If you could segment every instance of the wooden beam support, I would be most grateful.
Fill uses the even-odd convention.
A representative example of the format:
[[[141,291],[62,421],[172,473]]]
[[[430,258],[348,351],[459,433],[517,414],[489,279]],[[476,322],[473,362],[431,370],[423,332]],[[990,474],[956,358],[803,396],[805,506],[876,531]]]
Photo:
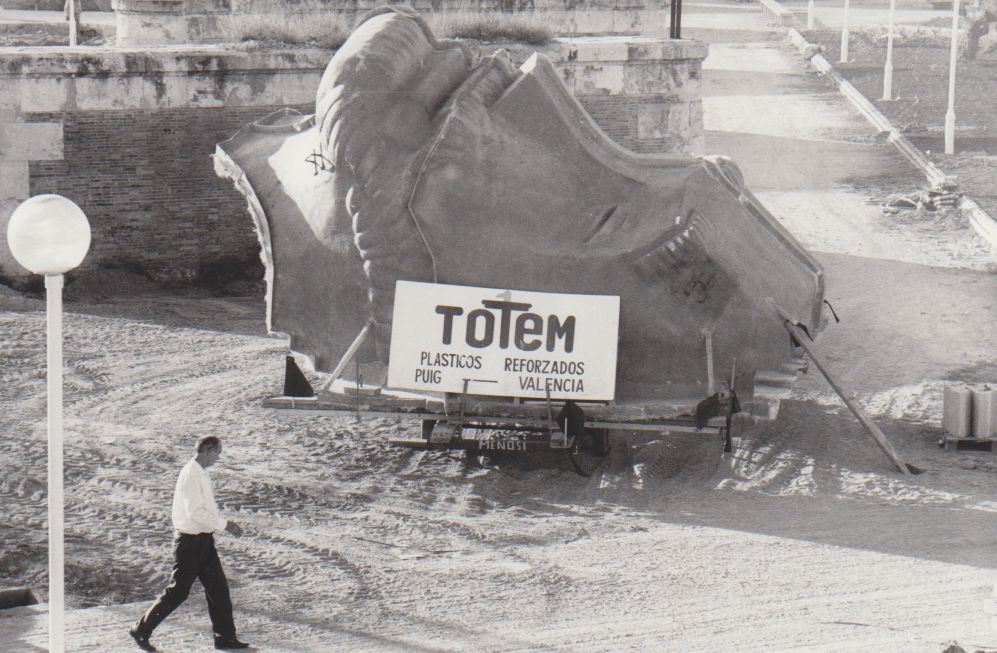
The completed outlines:
[[[869,434],[874,438],[878,446],[904,475],[910,475],[911,471],[908,467],[899,457],[881,430],[855,401],[849,395],[826,367],[823,361],[809,341],[809,337],[784,312],[780,311],[784,319],[783,326],[803,348],[831,386]]]
[[[322,392],[327,392],[332,385],[342,374],[346,367],[354,357],[366,339],[373,325],[373,319],[368,321],[351,344],[322,388]]]
[[[707,376],[707,396],[712,396],[716,391],[715,387],[714,364],[714,357],[712,337],[712,331],[709,329],[703,329],[702,331],[705,342],[706,352]]]

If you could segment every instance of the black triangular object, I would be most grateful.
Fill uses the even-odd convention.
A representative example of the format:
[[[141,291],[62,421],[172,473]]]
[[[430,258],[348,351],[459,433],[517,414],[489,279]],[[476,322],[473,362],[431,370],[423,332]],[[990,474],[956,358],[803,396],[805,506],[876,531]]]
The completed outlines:
[[[293,356],[289,355],[286,358],[285,380],[284,383],[283,396],[292,397],[314,397],[315,395],[313,388],[303,373],[297,365]]]
[[[559,427],[564,434],[569,437],[580,437],[584,432],[585,415],[583,409],[570,400],[566,400],[562,408],[555,419]]]
[[[706,426],[710,418],[723,414],[722,406],[718,392],[697,403],[695,414],[696,429],[700,430]]]

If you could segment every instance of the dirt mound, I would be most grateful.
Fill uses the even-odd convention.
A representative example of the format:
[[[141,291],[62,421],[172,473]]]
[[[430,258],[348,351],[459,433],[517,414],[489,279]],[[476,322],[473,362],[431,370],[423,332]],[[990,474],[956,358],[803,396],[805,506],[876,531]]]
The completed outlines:
[[[19,311],[44,309],[45,305],[44,300],[33,296],[31,294],[23,293],[3,285],[0,285],[0,310],[12,310]]]
[[[153,281],[143,275],[120,268],[99,268],[82,271],[74,276],[66,285],[64,296],[66,300],[87,303],[101,303],[111,300],[163,292],[161,287]]]

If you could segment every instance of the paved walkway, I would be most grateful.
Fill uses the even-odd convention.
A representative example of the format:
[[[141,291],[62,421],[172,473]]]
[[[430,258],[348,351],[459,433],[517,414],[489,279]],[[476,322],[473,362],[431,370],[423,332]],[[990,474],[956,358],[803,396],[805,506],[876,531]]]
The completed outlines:
[[[885,217],[879,205],[868,202],[870,196],[913,192],[927,185],[922,174],[877,134],[875,130],[827,80],[811,71],[796,49],[786,42],[784,29],[770,27],[754,4],[739,5],[742,9],[717,15],[698,11],[683,18],[684,36],[706,40],[711,52],[704,63],[703,95],[706,153],[728,154],[739,164],[749,187],[804,245],[813,250],[940,266],[986,269],[993,264],[993,255],[971,230],[938,238],[939,234],[898,225],[897,219]]]
[[[948,29],[951,25],[951,8],[943,8],[933,7],[926,2],[916,2],[899,5],[895,8],[894,21],[895,26],[924,26],[932,23],[937,28]],[[882,2],[872,6],[858,6],[851,2],[848,14],[849,25],[853,28],[886,28],[889,21],[889,2]],[[817,25],[840,30],[844,21],[843,0],[829,2],[820,0],[815,3],[814,13]],[[800,22],[804,27],[806,23],[807,0],[779,0],[783,5],[797,13],[801,18]]]

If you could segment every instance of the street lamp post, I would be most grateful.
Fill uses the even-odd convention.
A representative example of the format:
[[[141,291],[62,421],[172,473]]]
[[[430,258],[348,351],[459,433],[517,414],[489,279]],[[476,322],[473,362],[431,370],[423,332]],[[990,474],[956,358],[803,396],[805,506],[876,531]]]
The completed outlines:
[[[840,63],[847,63],[848,59],[849,33],[848,15],[849,13],[849,0],[844,0],[843,19],[843,23],[841,36],[840,57]]]
[[[68,0],[69,40],[69,46],[74,47],[78,46],[80,10],[80,0]]]
[[[62,297],[63,275],[80,264],[88,251],[90,243],[90,228],[85,214],[74,202],[57,195],[37,195],[20,204],[10,217],[7,234],[9,248],[16,261],[30,271],[45,276],[47,325],[47,369],[48,479],[49,570],[49,653],[62,653],[64,649],[64,523],[62,379]]]
[[[892,100],[892,94],[893,63],[892,59],[893,55],[894,31],[894,20],[896,0],[890,0],[890,4],[888,30],[888,40],[887,45],[886,60],[884,68],[884,81],[883,100]]]
[[[953,5],[952,31],[951,35],[949,80],[948,91],[948,105],[945,120],[944,134],[945,138],[945,154],[950,155],[954,154],[955,104],[955,81],[957,61],[957,51],[958,35],[960,0],[954,0]]]
[[[814,30],[815,20],[815,0],[808,0],[807,17],[807,30]]]

